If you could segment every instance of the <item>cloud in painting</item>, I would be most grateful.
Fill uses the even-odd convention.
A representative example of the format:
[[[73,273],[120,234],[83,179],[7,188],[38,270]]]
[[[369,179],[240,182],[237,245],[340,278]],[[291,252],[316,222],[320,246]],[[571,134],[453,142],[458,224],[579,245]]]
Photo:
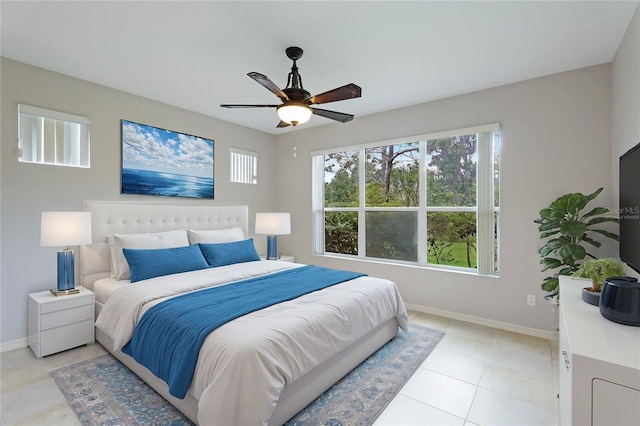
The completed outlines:
[[[123,168],[129,169],[146,170],[192,176],[213,178],[214,172],[214,162],[213,141],[211,140],[148,126],[123,120],[122,127],[123,157]]]

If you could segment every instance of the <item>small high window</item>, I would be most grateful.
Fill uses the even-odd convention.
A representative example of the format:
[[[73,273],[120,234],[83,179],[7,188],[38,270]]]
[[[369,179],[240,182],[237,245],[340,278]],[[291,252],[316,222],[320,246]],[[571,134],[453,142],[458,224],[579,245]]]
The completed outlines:
[[[18,161],[23,162],[86,168],[90,167],[90,118],[21,104],[18,107]]]
[[[254,152],[235,148],[230,148],[230,181],[236,183],[257,184],[257,168],[258,154]]]

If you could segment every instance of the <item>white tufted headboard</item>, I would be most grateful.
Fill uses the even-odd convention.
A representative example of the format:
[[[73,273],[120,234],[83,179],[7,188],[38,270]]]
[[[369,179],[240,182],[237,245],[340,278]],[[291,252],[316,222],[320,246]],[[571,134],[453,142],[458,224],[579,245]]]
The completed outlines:
[[[81,246],[80,253],[80,284],[92,290],[94,281],[110,276],[110,249],[106,239],[107,235],[111,233],[135,233],[158,232],[180,229],[195,229],[199,230],[214,229],[221,229],[240,226],[248,236],[248,206],[222,206],[154,204],[146,202],[132,202],[84,201],[84,210],[91,212],[92,238],[92,244]]]

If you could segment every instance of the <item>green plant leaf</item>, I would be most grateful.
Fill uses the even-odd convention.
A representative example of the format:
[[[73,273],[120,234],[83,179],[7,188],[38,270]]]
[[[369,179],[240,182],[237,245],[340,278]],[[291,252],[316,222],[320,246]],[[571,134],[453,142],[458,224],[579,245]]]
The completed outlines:
[[[601,243],[585,235],[585,236],[582,237],[581,240],[590,244],[596,247],[600,247],[601,245]]]
[[[587,198],[587,202],[589,202],[596,198],[603,190],[603,187],[601,187],[599,188],[591,194],[586,197]]]
[[[533,221],[536,223],[542,223],[545,221],[549,220],[549,218],[551,213],[550,209],[542,209],[544,210],[540,210],[538,218]]]
[[[587,222],[590,225],[601,223],[609,222],[618,223],[620,219],[613,217],[599,217],[597,218],[593,218]]]
[[[583,219],[587,218],[592,216],[605,214],[611,211],[607,208],[603,207],[597,207],[582,216]]]
[[[540,213],[540,220],[544,221],[545,220],[553,220],[562,219],[564,215],[563,211],[556,208],[551,207],[547,207],[547,208],[540,210],[539,215]]]
[[[565,259],[580,260],[584,258],[586,254],[586,250],[578,244],[570,243],[571,244],[566,244],[559,247],[557,251],[558,255]]]
[[[563,268],[558,271],[558,275],[570,275],[578,269],[577,265],[576,267],[569,267]]]
[[[558,234],[560,232],[559,230],[555,230],[555,231],[546,232],[540,235],[540,239],[542,239],[550,237],[550,236]]]
[[[559,282],[558,278],[550,277],[545,278],[545,279],[541,285],[542,290],[549,292],[551,292],[555,291],[558,287],[559,286]]]
[[[544,257],[545,257],[549,254],[555,251],[564,244],[560,239],[552,239],[548,241],[547,242],[547,243],[539,249],[539,253]]]
[[[560,197],[558,199],[551,203],[550,208],[556,212],[556,214],[562,213],[563,218],[567,214],[574,216],[586,203],[584,195],[579,193],[571,193]]]
[[[617,241],[619,240],[619,235],[605,230],[597,229],[593,229],[589,231],[598,233],[604,236]]]
[[[562,224],[562,221],[554,221],[556,220],[548,222],[541,224],[537,229],[541,232],[548,231],[554,229],[559,229]]]
[[[547,257],[548,258],[543,258],[540,262],[543,266],[542,272],[543,270],[543,272],[547,270],[552,269],[559,267],[563,264],[561,260]]]
[[[584,223],[577,221],[573,220],[569,220],[562,224],[561,229],[560,227],[560,232],[564,235],[571,238],[580,238],[587,231],[588,225]]]
[[[555,267],[553,268],[558,267],[562,265],[561,260],[556,258],[550,257],[545,257],[540,260],[540,264],[546,266]]]

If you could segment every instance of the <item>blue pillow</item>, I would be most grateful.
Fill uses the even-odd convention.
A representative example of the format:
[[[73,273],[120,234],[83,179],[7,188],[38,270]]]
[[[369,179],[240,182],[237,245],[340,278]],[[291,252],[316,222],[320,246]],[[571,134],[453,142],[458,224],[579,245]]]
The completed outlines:
[[[182,247],[161,249],[133,249],[123,248],[123,253],[128,263],[131,274],[131,278],[131,283],[155,277],[177,273],[208,268],[208,264],[198,246],[186,246]]]
[[[261,260],[255,248],[252,237],[249,239],[240,241],[225,243],[207,244],[199,243],[200,249],[210,267],[215,267],[245,262],[256,261]]]

